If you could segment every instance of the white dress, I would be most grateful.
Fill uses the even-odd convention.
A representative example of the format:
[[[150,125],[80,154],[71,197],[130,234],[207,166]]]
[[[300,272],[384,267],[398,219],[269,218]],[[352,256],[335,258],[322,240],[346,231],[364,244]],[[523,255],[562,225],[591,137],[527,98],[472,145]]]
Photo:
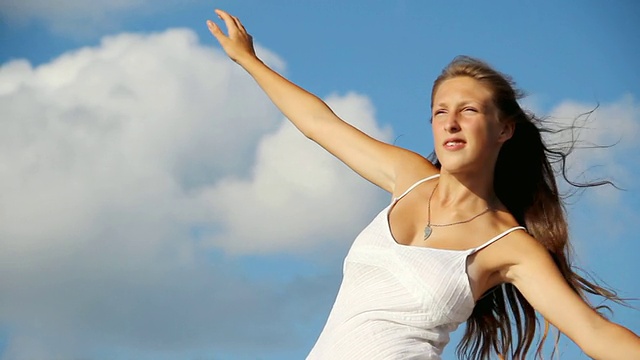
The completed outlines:
[[[373,220],[356,238],[344,262],[343,280],[327,322],[315,345],[306,360],[336,360],[415,359],[434,360],[439,359],[444,347],[449,341],[449,334],[470,316],[475,305],[466,269],[467,257],[515,230],[525,228],[517,227],[509,229],[476,248],[459,251],[401,245],[393,239],[388,220],[388,214],[393,205],[418,185],[439,175],[435,175],[417,182],[378,214]]]

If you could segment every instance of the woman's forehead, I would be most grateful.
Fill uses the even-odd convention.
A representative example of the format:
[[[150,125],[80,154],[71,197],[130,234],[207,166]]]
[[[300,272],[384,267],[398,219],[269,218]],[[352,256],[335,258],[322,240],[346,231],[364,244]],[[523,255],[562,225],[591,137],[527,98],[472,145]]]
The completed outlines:
[[[470,77],[462,76],[445,80],[434,90],[433,103],[435,105],[452,101],[474,101],[483,103],[492,98],[492,93],[490,89],[481,82]]]

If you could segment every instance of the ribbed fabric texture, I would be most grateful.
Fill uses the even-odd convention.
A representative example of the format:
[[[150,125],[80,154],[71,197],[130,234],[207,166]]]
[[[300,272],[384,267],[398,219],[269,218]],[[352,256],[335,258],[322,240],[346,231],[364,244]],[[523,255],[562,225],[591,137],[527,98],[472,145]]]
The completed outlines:
[[[514,227],[495,237],[479,247],[461,251],[399,245],[392,237],[387,216],[392,206],[420,183],[437,177],[437,175],[419,181],[379,213],[367,227],[356,238],[344,262],[343,280],[327,322],[318,340],[306,360],[336,360],[415,359],[434,360],[439,359],[444,347],[449,341],[449,334],[470,316],[475,305],[466,270],[467,257],[511,232],[522,227]]]

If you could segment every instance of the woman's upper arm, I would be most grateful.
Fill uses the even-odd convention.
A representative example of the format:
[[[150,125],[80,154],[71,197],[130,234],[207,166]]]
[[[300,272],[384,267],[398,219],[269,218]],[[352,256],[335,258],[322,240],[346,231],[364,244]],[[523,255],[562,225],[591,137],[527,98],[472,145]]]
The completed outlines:
[[[547,250],[540,244],[530,237],[530,240],[518,242],[517,251],[513,263],[506,272],[505,278],[515,286],[533,307],[538,312],[585,351],[589,348],[591,343],[601,341],[598,337],[599,331],[609,323],[603,318],[586,303],[581,298],[569,285],[555,264]]]
[[[439,172],[433,164],[419,154],[393,145],[388,144],[373,138],[337,117],[323,119],[323,126],[316,127],[315,131],[308,136],[360,175],[369,181],[387,191],[393,194],[399,171],[414,171],[429,175]]]

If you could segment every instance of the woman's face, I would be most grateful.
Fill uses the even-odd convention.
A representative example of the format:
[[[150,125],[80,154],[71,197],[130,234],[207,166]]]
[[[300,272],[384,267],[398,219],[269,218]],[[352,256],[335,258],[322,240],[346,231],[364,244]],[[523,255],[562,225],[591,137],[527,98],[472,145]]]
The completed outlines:
[[[432,127],[435,151],[443,170],[452,173],[474,171],[485,171],[489,168],[492,174],[501,144],[511,136],[510,127],[499,122],[498,111],[493,102],[491,90],[478,81],[469,77],[456,77],[444,81],[437,88],[433,98],[432,115]]]

